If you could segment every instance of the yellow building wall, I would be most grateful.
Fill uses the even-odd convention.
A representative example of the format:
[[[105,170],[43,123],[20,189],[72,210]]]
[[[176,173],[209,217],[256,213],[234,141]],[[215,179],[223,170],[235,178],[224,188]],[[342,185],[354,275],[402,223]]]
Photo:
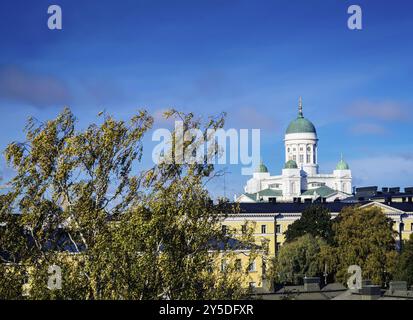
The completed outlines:
[[[297,218],[285,219],[287,218],[276,220],[275,218],[267,221],[262,221],[257,215],[257,218],[253,217],[243,217],[238,220],[224,220],[223,224],[227,226],[231,232],[238,234],[242,234],[242,226],[248,223],[253,223],[254,227],[253,233],[257,244],[260,245],[263,239],[268,240],[269,245],[268,257],[274,257],[277,253],[277,247],[282,246],[285,241],[285,232],[288,228]],[[256,258],[261,261],[257,261],[257,271],[252,273],[251,273],[249,281],[257,283],[257,287],[261,287],[263,275],[262,272],[262,260],[258,257]],[[403,219],[404,226],[404,230],[402,233],[402,240],[409,240],[410,236],[413,232],[413,216],[409,215],[409,217]],[[393,227],[395,231],[399,231],[400,223],[400,217],[394,218],[394,209],[381,207],[384,213],[393,218],[394,223]],[[262,225],[266,225],[266,232],[264,235],[261,231]],[[337,215],[337,213],[333,213],[332,216],[334,219]],[[243,264],[246,263],[246,258],[243,258]],[[276,232],[278,228],[280,232]]]

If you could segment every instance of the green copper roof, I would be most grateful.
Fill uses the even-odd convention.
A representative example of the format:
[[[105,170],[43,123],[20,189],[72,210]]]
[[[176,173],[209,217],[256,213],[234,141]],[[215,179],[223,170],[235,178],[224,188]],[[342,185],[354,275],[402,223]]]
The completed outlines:
[[[299,104],[299,111],[298,115],[296,119],[290,122],[289,126],[287,127],[286,134],[297,133],[316,133],[316,130],[313,124],[303,116],[302,105],[302,101],[300,97]]]
[[[302,193],[302,195],[306,196],[307,195],[313,195],[315,191],[316,193],[316,194],[322,197],[328,197],[338,192],[333,189],[332,189],[327,186],[322,186],[315,189],[309,189]]]
[[[267,196],[269,197],[282,196],[282,191],[280,190],[276,190],[267,188],[267,189],[262,190],[258,192],[259,196]]]
[[[298,168],[297,164],[294,160],[290,160],[286,162],[284,168],[287,169],[294,169]]]
[[[268,188],[263,190],[262,190],[257,193],[247,193],[243,194],[254,201],[257,201],[257,195],[258,193],[258,201],[259,201],[264,197],[278,197],[282,196],[282,191],[280,190],[276,190]]]
[[[347,163],[342,159],[341,159],[337,165],[336,168],[336,170],[349,170],[349,167]]]
[[[267,173],[268,171],[267,167],[263,164],[262,159],[260,163],[260,164],[255,171],[255,172],[262,173]]]
[[[286,134],[295,133],[305,133],[309,132],[312,133],[316,133],[316,130],[313,124],[308,120],[303,117],[298,116],[295,120],[291,121],[286,131]]]

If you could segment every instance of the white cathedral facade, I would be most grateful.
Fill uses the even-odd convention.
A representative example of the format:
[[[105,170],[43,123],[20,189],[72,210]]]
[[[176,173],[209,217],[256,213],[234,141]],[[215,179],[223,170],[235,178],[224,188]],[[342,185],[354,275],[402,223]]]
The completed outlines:
[[[285,164],[281,174],[273,176],[269,173],[267,168],[262,162],[253,174],[252,178],[248,180],[244,189],[245,193],[235,199],[238,202],[261,202],[274,201],[278,202],[305,201],[313,201],[319,199],[330,202],[330,201],[341,200],[352,196],[352,178],[351,171],[347,163],[341,158],[333,172],[329,174],[323,174],[319,173],[318,157],[318,142],[317,133],[314,125],[307,119],[303,116],[302,102],[300,97],[298,114],[297,118],[291,121],[286,131],[284,140],[285,144]]]

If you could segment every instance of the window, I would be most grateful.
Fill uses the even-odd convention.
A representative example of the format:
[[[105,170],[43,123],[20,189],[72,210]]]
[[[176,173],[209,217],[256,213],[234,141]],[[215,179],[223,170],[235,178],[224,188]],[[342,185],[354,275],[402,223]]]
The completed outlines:
[[[255,261],[251,262],[248,266],[248,271],[251,272],[255,272],[256,270]]]
[[[310,163],[311,159],[311,158],[310,154],[307,154],[306,157],[306,163]]]
[[[281,226],[282,225],[278,224],[276,226],[276,233],[279,234],[281,233]]]
[[[221,272],[224,272],[226,268],[227,264],[226,260],[224,258],[221,262]]]
[[[311,147],[309,146],[307,146],[307,151],[310,152],[311,151]]]
[[[304,157],[301,153],[300,155],[300,163],[303,163],[304,161]]]
[[[265,275],[266,273],[266,265],[265,261],[262,261],[262,274]]]
[[[287,148],[287,152],[289,153],[290,152],[290,148]]]
[[[226,225],[222,225],[222,227],[221,228],[223,233],[226,234],[227,234],[227,226]]]
[[[400,232],[404,231],[404,223],[400,223],[399,228],[400,226]]]
[[[293,155],[293,160],[296,161],[296,155]]]
[[[276,245],[276,253],[277,255],[281,247],[281,243],[279,242],[277,242]]]
[[[300,151],[303,151],[303,147],[300,147]]]
[[[410,228],[412,232],[413,230],[413,223],[411,223],[411,228]]]
[[[236,271],[241,271],[242,266],[241,259],[236,259],[235,263],[235,267]]]
[[[266,230],[266,225],[261,225],[261,232],[262,234],[266,234],[267,233]]]
[[[241,231],[244,235],[247,231],[247,226],[246,225],[242,225],[241,227]]]

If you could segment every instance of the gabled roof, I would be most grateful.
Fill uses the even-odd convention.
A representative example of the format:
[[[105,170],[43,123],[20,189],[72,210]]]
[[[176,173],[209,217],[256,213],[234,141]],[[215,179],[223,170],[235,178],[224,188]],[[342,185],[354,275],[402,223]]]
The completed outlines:
[[[282,191],[280,190],[276,190],[268,188],[263,190],[262,190],[258,192],[258,195],[261,196],[271,197],[282,196]]]
[[[406,210],[402,210],[394,206],[393,205],[398,203],[392,203],[392,204],[391,206],[386,204],[374,201],[372,202],[370,202],[361,206],[361,208],[374,207],[378,207],[384,210],[385,211],[389,211],[396,212],[400,214],[404,213],[405,211]],[[413,205],[410,205],[410,210],[412,210]],[[407,206],[406,209],[408,209]]]
[[[327,186],[323,186],[313,189],[306,190],[306,191],[301,194],[305,196],[310,196],[314,194],[315,191],[316,193],[316,194],[324,198],[331,196],[337,193],[337,191]]]
[[[268,188],[255,193],[246,193],[242,194],[239,198],[240,198],[243,196],[245,196],[254,201],[257,201],[257,193],[258,195],[258,199],[260,199],[262,197],[278,197],[282,196],[282,191],[280,190],[276,190]]]

